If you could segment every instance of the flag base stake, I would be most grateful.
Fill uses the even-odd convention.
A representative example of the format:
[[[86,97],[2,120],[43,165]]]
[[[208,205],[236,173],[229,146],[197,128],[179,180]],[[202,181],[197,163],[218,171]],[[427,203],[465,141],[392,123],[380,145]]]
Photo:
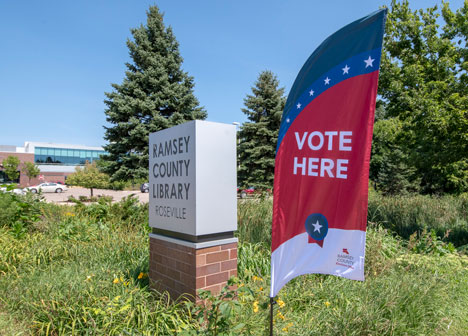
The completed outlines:
[[[273,306],[276,302],[273,297],[270,297],[270,336],[273,336]]]

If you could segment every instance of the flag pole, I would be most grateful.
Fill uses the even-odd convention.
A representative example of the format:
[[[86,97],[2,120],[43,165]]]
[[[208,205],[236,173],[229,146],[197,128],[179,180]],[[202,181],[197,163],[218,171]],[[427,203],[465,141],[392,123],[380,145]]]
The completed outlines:
[[[273,336],[273,306],[276,302],[273,297],[270,297],[270,336]]]

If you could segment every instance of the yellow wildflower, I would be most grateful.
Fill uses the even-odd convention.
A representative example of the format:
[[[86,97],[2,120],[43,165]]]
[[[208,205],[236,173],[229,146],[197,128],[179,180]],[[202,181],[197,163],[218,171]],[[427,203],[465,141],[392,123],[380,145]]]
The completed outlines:
[[[277,313],[277,318],[284,320],[285,318],[285,317],[279,310]]]
[[[244,283],[242,283],[237,287],[240,288],[244,286]]]
[[[263,287],[261,287],[260,286],[259,291],[263,291]]]
[[[86,281],[90,281],[94,275],[88,275],[85,280]]]
[[[260,277],[258,277],[254,275],[253,278],[254,281],[262,281],[264,280]]]
[[[256,313],[259,311],[258,302],[259,301],[255,301],[253,304],[253,311]]]
[[[327,308],[329,307],[331,303],[327,301],[323,303],[325,304]]]
[[[147,276],[147,274],[142,272],[140,272],[138,276],[138,279],[146,278]]]
[[[117,278],[116,277],[113,281],[114,285],[115,284],[119,283],[119,279]]]
[[[279,300],[278,298],[277,303],[280,308],[283,308],[285,305],[284,301],[280,299]]]
[[[286,327],[282,328],[282,331],[287,332],[288,332],[289,328],[290,328],[294,325],[293,324],[291,321]]]
[[[76,215],[70,212],[66,212],[65,215],[70,217],[74,217]]]

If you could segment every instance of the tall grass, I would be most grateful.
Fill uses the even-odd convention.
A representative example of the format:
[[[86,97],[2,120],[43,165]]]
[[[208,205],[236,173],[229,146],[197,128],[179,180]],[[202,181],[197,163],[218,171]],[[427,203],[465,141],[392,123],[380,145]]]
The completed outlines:
[[[273,202],[271,198],[269,199],[240,200],[238,204],[238,228],[237,235],[241,241],[251,243],[263,243],[271,245],[271,234],[272,212],[272,206]]]
[[[20,321],[22,325],[26,323],[34,334],[80,335],[84,334],[107,335],[131,334],[135,330],[144,335],[172,334],[193,324],[185,304],[171,301],[167,294],[148,291],[148,249],[147,220],[141,220],[147,216],[146,207],[127,199],[116,205],[109,205],[104,213],[97,207],[59,207],[44,204],[42,220],[36,223],[26,238],[16,238],[11,235],[11,230],[5,227],[0,229],[0,314],[8,312],[10,321]],[[136,226],[135,218],[141,218]]]
[[[51,335],[214,335],[221,329],[228,335],[265,335],[268,325],[268,301],[270,262],[271,200],[239,201],[239,229],[238,288],[233,290],[238,302],[233,306],[220,304],[220,314],[228,314],[221,327],[210,329],[204,316],[213,316],[210,306],[195,319],[194,306],[148,289],[148,243],[147,208],[128,198],[120,203],[114,204],[102,202],[93,206],[58,206],[42,203],[40,220],[30,225],[26,236],[15,235],[13,227],[6,225],[0,228],[0,335],[22,334]],[[387,229],[379,224],[369,224],[367,236],[365,283],[324,275],[308,275],[295,278],[280,291],[278,301],[282,303],[275,306],[275,335],[464,335],[468,329],[466,303],[468,299],[468,257],[452,253],[440,255],[428,249],[421,249],[425,253],[415,253],[407,248],[404,239],[390,233],[389,221],[373,220],[386,224]],[[381,204],[393,204],[387,199],[380,199]],[[393,207],[381,206],[380,213]]]
[[[376,193],[371,193],[369,198],[368,215],[368,221],[373,222],[377,222],[381,224],[403,238],[407,239],[415,232],[422,232],[424,229],[429,230],[434,230],[438,237],[442,237],[446,236],[446,241],[451,242],[458,247],[468,244],[468,197],[442,196],[439,197],[418,195],[412,196],[402,196],[386,197]]]
[[[468,197],[442,196],[425,196],[421,195],[407,196],[383,196],[374,192],[369,195],[368,221],[380,224],[404,239],[409,239],[412,234],[427,231],[434,230],[438,237],[442,238],[458,247],[468,244]],[[238,236],[244,242],[256,243],[261,242],[271,245],[272,199],[260,200],[240,200],[238,207]]]
[[[275,306],[275,335],[464,335],[468,326],[464,301],[468,298],[468,258],[450,254],[442,256],[435,254],[413,254],[404,247],[402,241],[388,234],[387,230],[378,225],[370,225],[367,235],[365,281],[361,282],[325,275],[308,275],[295,278],[280,291],[277,300],[283,304]],[[270,254],[268,246],[262,243],[248,244],[243,243],[239,251],[239,275],[241,283],[249,286],[249,292],[241,292],[242,310],[231,320],[232,326],[244,325],[241,334],[266,335],[269,315],[268,299],[269,283],[269,264]]]

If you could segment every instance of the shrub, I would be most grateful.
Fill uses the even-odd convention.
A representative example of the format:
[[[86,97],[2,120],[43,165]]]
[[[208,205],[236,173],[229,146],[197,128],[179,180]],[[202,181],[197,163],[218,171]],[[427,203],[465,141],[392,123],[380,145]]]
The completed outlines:
[[[68,196],[68,202],[72,202],[75,203],[79,202],[79,200],[75,198],[75,197],[71,195],[72,196]]]
[[[13,225],[12,224],[12,220],[16,215],[18,209],[15,198],[13,197],[8,193],[0,192],[0,227],[9,226]]]
[[[31,193],[28,193],[24,195],[20,195],[8,192],[0,192],[0,227],[7,227],[13,230],[10,232],[17,237],[23,237],[29,228],[40,219],[41,211],[41,196],[35,195]]]
[[[116,190],[123,190],[125,188],[126,182],[124,181],[113,181],[111,182],[110,182],[107,188],[109,189]]]
[[[111,203],[113,200],[113,196],[107,195],[99,195],[97,196],[98,198],[98,202]]]

